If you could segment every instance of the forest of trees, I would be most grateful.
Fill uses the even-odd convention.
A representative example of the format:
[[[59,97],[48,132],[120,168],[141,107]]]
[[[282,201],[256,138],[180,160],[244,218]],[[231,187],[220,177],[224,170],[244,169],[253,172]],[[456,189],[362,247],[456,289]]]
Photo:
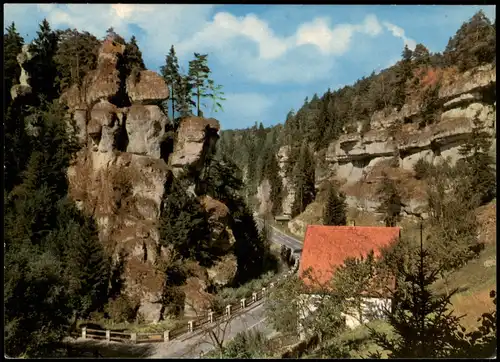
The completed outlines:
[[[32,58],[23,64],[30,76],[31,93],[11,99],[9,89],[19,83],[20,70],[17,58],[25,42],[12,22],[4,35],[5,86],[4,101],[5,163],[4,167],[5,253],[4,301],[5,307],[5,353],[12,357],[38,357],[51,355],[78,320],[87,319],[94,313],[100,313],[116,322],[129,321],[136,313],[126,296],[120,294],[123,281],[123,260],[114,258],[99,239],[96,222],[93,217],[80,210],[68,195],[67,170],[79,149],[74,127],[67,127],[67,107],[59,99],[60,95],[73,85],[81,86],[85,75],[96,68],[98,52],[101,41],[91,34],[73,29],[53,30],[45,18],[29,48]],[[174,311],[179,299],[175,292],[187,275],[182,261],[193,260],[204,266],[211,266],[222,253],[211,243],[208,216],[197,199],[187,192],[182,180],[173,180],[163,202],[160,224],[160,243],[172,249],[177,260],[165,267],[164,305]],[[223,201],[231,211],[231,227],[236,240],[233,251],[238,261],[238,274],[233,282],[237,285],[257,277],[265,271],[277,268],[277,260],[270,254],[266,239],[260,234],[242,193],[243,184],[241,172],[233,162],[223,157],[208,158],[202,182],[203,192]],[[193,107],[201,115],[201,101],[209,97],[220,110],[223,92],[210,78],[206,55],[196,53],[187,75],[181,75],[178,71],[173,45],[167,61],[170,69],[163,72],[172,92],[173,124],[181,116],[191,115]],[[127,42],[110,28],[106,34],[126,47],[118,63],[122,85],[128,76],[138,77],[145,65],[135,36]],[[114,103],[125,106],[130,104],[123,88]]]
[[[428,76],[432,81],[428,84],[423,84],[422,80],[425,75],[435,74],[438,69],[455,68],[461,73],[479,65],[496,62],[496,24],[492,24],[482,11],[479,11],[451,37],[443,53],[432,53],[422,44],[417,44],[413,51],[406,47],[402,52],[402,59],[393,66],[378,73],[373,72],[369,77],[363,77],[351,86],[346,86],[335,91],[328,90],[321,97],[315,94],[310,98],[306,97],[303,105],[298,111],[290,110],[285,119],[284,124],[266,128],[255,126],[247,129],[223,131],[219,144],[220,152],[234,160],[246,172],[249,183],[248,197],[254,196],[261,176],[255,172],[257,163],[263,163],[264,152],[255,151],[262,150],[263,134],[278,132],[274,138],[277,143],[271,146],[276,150],[286,145],[291,148],[287,173],[290,178],[298,183],[295,164],[304,159],[304,141],[309,146],[308,153],[323,150],[343,133],[355,131],[357,122],[362,124],[361,133],[370,131],[370,116],[376,111],[399,109],[409,100],[418,99],[424,104],[423,119],[419,121],[421,126],[434,122],[437,116],[436,103],[439,80]],[[309,197],[311,185],[301,179],[299,184],[295,183],[296,190],[295,211],[304,209],[313,199]],[[315,162],[310,162],[308,174],[314,173]],[[276,189],[280,189],[278,179],[270,184]],[[317,153],[314,161],[319,162],[321,158]],[[275,208],[274,212],[279,213],[279,208]],[[280,202],[277,197],[272,202]]]

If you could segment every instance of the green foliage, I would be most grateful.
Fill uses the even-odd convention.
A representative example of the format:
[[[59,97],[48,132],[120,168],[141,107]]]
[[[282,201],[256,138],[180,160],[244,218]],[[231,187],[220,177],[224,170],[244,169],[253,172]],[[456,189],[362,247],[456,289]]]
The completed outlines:
[[[293,171],[293,177],[295,189],[295,199],[292,208],[292,218],[303,212],[308,205],[315,200],[315,189],[314,160],[309,149],[308,145],[304,142],[301,147],[298,159]]]
[[[59,39],[57,32],[52,31],[48,22],[45,18],[39,26],[39,31],[37,31],[37,36],[30,45],[29,50],[33,57],[23,65],[31,76],[30,80],[30,84],[33,90],[33,94],[43,97],[50,102],[59,96],[59,88],[57,80],[58,70],[54,58],[57,52]]]
[[[95,69],[97,65],[97,57],[100,44],[99,40],[94,36],[87,32],[79,32],[75,29],[66,29],[68,30],[58,32],[59,43],[57,51],[54,57],[58,72],[57,81],[62,92],[73,84],[81,86],[83,79],[90,71]]]
[[[19,84],[19,79],[21,72],[21,68],[18,63],[17,58],[18,54],[21,53],[22,47],[24,43],[24,40],[17,31],[14,22],[6,28],[7,34],[4,34],[4,43],[3,47],[4,51],[4,91],[4,104],[7,105],[10,103],[10,91],[13,85]]]
[[[330,184],[328,190],[327,198],[326,203],[324,207],[323,214],[323,225],[346,225],[347,222],[347,218],[346,214],[347,210],[347,205],[345,200],[345,196],[342,192],[338,193],[334,186]]]
[[[224,92],[222,90],[222,85],[215,85],[214,81],[212,79],[208,79],[207,82],[208,83],[207,87],[209,92],[204,96],[209,97],[212,102],[212,109],[211,107],[212,112],[216,112],[220,110],[223,111],[223,108],[220,102],[225,100],[227,99],[222,96],[224,96]]]
[[[229,341],[224,349],[222,356],[222,358],[265,358],[269,353],[269,342],[264,333],[258,330],[252,329],[247,331],[241,332],[236,335],[233,340]]]
[[[396,226],[396,223],[400,220],[401,216],[401,198],[398,190],[395,181],[391,179],[384,172],[383,178],[377,190],[378,197],[381,203],[376,212],[383,213],[383,220],[387,227],[391,227]]]
[[[169,54],[166,56],[165,63],[161,68],[161,73],[165,81],[169,87],[172,115],[171,119],[174,120],[175,118],[175,112],[176,106],[180,101],[180,97],[178,93],[180,84],[181,77],[179,69],[178,59],[175,52],[173,44],[170,49]]]
[[[99,243],[93,222],[78,211],[74,205],[66,199],[68,189],[66,171],[77,149],[74,133],[69,133],[62,108],[57,103],[50,105],[42,104],[44,108],[29,108],[25,118],[31,118],[36,125],[37,133],[29,138],[31,147],[27,149],[29,161],[21,175],[20,181],[5,198],[5,243],[6,263],[10,269],[6,272],[4,294],[6,331],[6,352],[13,357],[23,355],[30,357],[46,356],[66,334],[65,327],[75,315],[88,313],[103,306],[107,298],[108,274],[108,259]]]
[[[452,314],[450,299],[457,290],[437,296],[431,290],[432,284],[436,281],[440,272],[440,268],[433,265],[429,257],[429,252],[422,247],[417,250],[413,249],[408,256],[409,261],[399,263],[399,276],[397,288],[391,296],[393,301],[392,312],[387,315],[388,321],[394,330],[393,338],[388,338],[386,334],[371,330],[371,337],[378,345],[388,352],[389,358],[437,358],[448,357],[453,354],[460,344],[460,340],[457,334],[460,319]]]
[[[413,168],[414,174],[415,172],[415,177],[417,180],[421,180],[425,179],[428,175],[429,170],[432,165],[427,161],[425,159],[421,158],[414,164]]]
[[[472,200],[475,205],[482,205],[490,201],[496,197],[496,178],[495,171],[491,166],[496,162],[489,153],[491,146],[491,142],[486,134],[481,131],[479,121],[475,121],[475,126],[472,131],[467,142],[460,149],[460,153],[464,158],[457,167],[463,172],[465,198]]]
[[[131,302],[125,295],[121,295],[115,299],[110,299],[105,309],[108,315],[114,323],[132,322],[135,317],[135,312]]]
[[[430,237],[432,254],[443,267],[443,271],[449,271],[457,269],[469,260],[477,256],[481,248],[477,241],[477,230],[478,224],[474,208],[477,204],[468,196],[469,194],[464,186],[463,179],[460,175],[462,168],[458,165],[452,168],[448,162],[443,162],[431,168],[427,180],[427,195],[430,223],[433,232]]]
[[[194,53],[194,59],[189,62],[189,73],[188,73],[193,89],[193,94],[196,98],[197,115],[202,116],[200,108],[201,104],[200,102],[201,98],[207,96],[208,85],[209,75],[211,71],[207,64],[208,60],[207,61],[208,54]]]
[[[165,246],[171,245],[182,258],[189,258],[199,261],[200,265],[211,266],[216,260],[220,252],[211,246],[211,234],[209,229],[207,216],[202,207],[193,196],[187,193],[180,181],[174,179],[170,185],[162,204],[161,218],[160,223],[160,243]]]
[[[460,28],[456,33],[454,37],[450,38],[445,50],[444,55],[448,65],[457,65],[460,71],[464,71],[485,63],[492,62],[496,56],[496,35],[495,28],[481,9],[476,14],[474,14],[468,22],[464,22]]]

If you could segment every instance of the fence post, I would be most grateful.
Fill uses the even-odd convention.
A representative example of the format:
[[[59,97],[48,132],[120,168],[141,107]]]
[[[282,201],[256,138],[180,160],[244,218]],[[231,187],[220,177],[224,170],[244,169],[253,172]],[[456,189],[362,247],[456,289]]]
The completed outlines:
[[[263,298],[264,297],[266,293],[266,289],[264,286],[262,289]]]
[[[193,329],[194,321],[192,320],[188,322],[188,330],[189,332],[193,332],[194,327]]]
[[[208,315],[209,320],[208,318],[209,323],[213,323],[214,319],[214,312],[212,311],[210,311]]]
[[[88,328],[84,327],[82,329],[82,339],[86,339],[87,329]]]
[[[138,333],[135,332],[131,333],[131,339],[132,343],[136,344],[137,342],[137,334]]]
[[[164,342],[166,342],[170,341],[170,330],[166,330],[165,332],[164,330]]]
[[[106,330],[106,340],[109,342],[111,340],[110,335],[110,330]]]
[[[254,292],[252,294],[252,301],[255,302],[257,301],[257,294],[258,293]]]
[[[227,317],[230,317],[231,315],[231,305],[227,305],[226,308],[226,313]]]
[[[246,299],[244,298],[240,300],[242,309],[246,308]]]

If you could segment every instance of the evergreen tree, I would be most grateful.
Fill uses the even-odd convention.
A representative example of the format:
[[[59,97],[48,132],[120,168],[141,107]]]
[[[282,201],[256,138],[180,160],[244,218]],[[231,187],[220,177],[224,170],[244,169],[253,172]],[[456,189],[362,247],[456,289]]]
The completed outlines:
[[[132,75],[137,82],[139,73],[139,72],[146,69],[142,57],[142,53],[139,48],[135,36],[132,36],[130,42],[125,44],[125,49],[123,55],[124,60],[123,61],[126,75]]]
[[[457,331],[460,326],[458,317],[452,314],[450,299],[458,290],[437,296],[433,291],[432,286],[440,273],[439,267],[433,267],[429,261],[429,252],[423,248],[422,243],[420,249],[411,251],[408,264],[402,261],[391,268],[397,268],[399,277],[397,288],[391,296],[394,302],[392,313],[387,314],[388,321],[393,328],[395,336],[389,339],[386,334],[378,332],[370,328],[371,336],[375,343],[388,352],[390,358],[439,358],[452,356],[461,344]],[[380,354],[376,354],[375,358],[380,358]]]
[[[222,85],[215,85],[214,81],[212,79],[208,79],[207,82],[207,90],[210,92],[206,94],[206,97],[210,98],[212,102],[212,112],[216,112],[219,110],[223,111],[223,108],[220,102],[225,100],[227,99],[222,96],[224,96],[224,92],[222,92]]]
[[[496,56],[496,34],[495,29],[482,10],[479,10],[469,21],[464,23],[456,33],[454,37],[450,38],[444,53],[445,60],[449,66],[457,65],[460,71],[464,71],[482,64],[492,62]]]
[[[169,54],[166,56],[165,65],[161,67],[161,72],[163,77],[165,81],[169,87],[170,93],[170,98],[172,113],[172,120],[176,119],[175,118],[175,110],[179,95],[176,93],[180,86],[181,76],[179,70],[178,59],[175,52],[173,44],[170,49]]]
[[[346,211],[347,205],[345,200],[345,196],[342,192],[338,193],[336,189],[330,183],[328,190],[327,196],[327,200],[323,212],[323,225],[346,225],[347,221]]]
[[[396,223],[400,220],[401,204],[401,198],[394,180],[390,179],[384,172],[383,178],[379,187],[377,191],[378,196],[381,203],[376,212],[383,213],[383,219],[387,227],[391,227],[396,226]]]
[[[307,206],[314,200],[315,194],[315,184],[314,165],[314,161],[312,157],[307,143],[303,142],[302,147],[301,145],[299,156],[293,172],[293,176],[295,188],[295,199],[292,208],[292,216],[294,217],[303,212]]]
[[[180,117],[184,117],[192,115],[192,107],[196,105],[192,98],[191,91],[192,93],[193,86],[191,83],[189,76],[185,75],[181,75],[179,80],[179,84],[178,89],[176,89],[177,93],[175,111],[179,113]]]
[[[489,153],[491,142],[486,134],[481,131],[480,121],[475,120],[475,125],[466,144],[460,147],[460,155],[464,157],[460,164],[466,184],[462,190],[466,193],[465,199],[473,200],[473,204],[478,205],[482,205],[490,201],[496,197],[496,177],[494,169],[491,167],[495,162],[493,158]]]
[[[32,53],[32,59],[25,63],[25,67],[31,77],[29,81],[34,93],[40,98],[44,98],[50,102],[59,96],[59,87],[57,83],[57,66],[54,60],[58,47],[58,37],[56,32],[52,31],[50,25],[45,18],[39,26],[39,31],[37,31],[37,36],[30,45],[29,51]]]
[[[207,64],[207,60],[208,54],[194,53],[195,59],[189,62],[189,71],[188,75],[192,85],[193,90],[195,89],[193,94],[196,98],[197,115],[201,117],[201,113],[200,109],[201,105],[200,100],[207,95],[207,90],[208,86],[207,83],[209,78],[210,70]]]
[[[415,63],[418,66],[424,65],[425,66],[430,65],[430,54],[429,50],[422,44],[421,43],[417,44],[414,50],[412,55]]]
[[[58,33],[59,43],[58,49],[54,57],[54,60],[57,66],[58,72],[57,81],[62,91],[74,84],[81,86],[83,79],[88,72],[95,69],[97,65],[98,50],[100,45],[99,39],[87,32],[80,33],[76,30],[67,29]]]
[[[10,91],[13,86],[19,83],[19,79],[21,72],[21,68],[16,57],[21,53],[24,40],[19,34],[13,22],[7,29],[6,27],[7,34],[4,34],[4,82],[4,103],[7,107],[11,100]]]
[[[213,248],[211,244],[211,235],[206,214],[199,203],[190,195],[185,192],[180,182],[173,179],[170,189],[162,203],[161,219],[160,224],[160,242],[165,246],[171,245],[181,257],[198,261],[202,266],[211,266],[216,260],[218,251]]]

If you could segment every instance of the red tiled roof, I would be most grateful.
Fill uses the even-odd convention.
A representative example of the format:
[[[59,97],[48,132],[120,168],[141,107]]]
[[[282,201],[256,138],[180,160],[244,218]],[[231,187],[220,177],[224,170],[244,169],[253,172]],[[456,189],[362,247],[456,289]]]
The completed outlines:
[[[332,278],[334,269],[342,264],[347,257],[357,257],[365,256],[373,249],[375,258],[380,256],[380,249],[399,239],[400,231],[400,227],[379,227],[357,226],[336,226],[308,225],[305,236],[299,268],[299,275],[307,286],[313,284],[311,279],[303,276],[304,271],[311,268],[313,280],[323,285],[329,282]]]

